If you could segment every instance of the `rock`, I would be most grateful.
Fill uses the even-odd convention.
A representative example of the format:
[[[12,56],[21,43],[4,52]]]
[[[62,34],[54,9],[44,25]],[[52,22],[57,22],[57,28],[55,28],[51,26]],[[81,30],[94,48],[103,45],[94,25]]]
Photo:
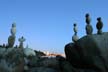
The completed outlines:
[[[66,60],[64,57],[58,55],[57,57],[56,55],[56,58],[59,62],[59,67],[61,72],[77,72],[79,71],[74,69],[76,68],[73,68],[71,64],[67,61]]]
[[[28,71],[29,69],[27,65],[24,66],[24,71]]]
[[[54,68],[55,69],[59,69],[59,63],[57,59],[55,58],[45,58],[47,59],[42,59],[44,60],[40,62],[41,64],[39,65],[46,67]]]
[[[35,56],[36,55],[35,51],[29,48],[24,48],[24,52],[25,56],[28,56],[26,57],[31,56]]]
[[[74,26],[73,31],[74,29],[74,35],[72,37],[72,41],[75,42],[80,38],[77,36],[77,30],[78,32],[77,25],[77,24],[72,25]]]
[[[85,30],[86,28],[86,34],[88,35],[92,35],[93,30],[92,25],[88,24],[87,23]]]
[[[73,66],[77,68],[81,67],[82,65],[80,55],[77,49],[76,48],[74,43],[70,43],[66,45],[65,48],[66,60],[70,62],[72,65]]]
[[[19,43],[20,41],[19,48],[24,48],[23,43],[26,39],[22,36],[22,37],[18,39]]]
[[[56,70],[51,68],[43,67],[35,67],[37,68],[32,68],[27,72],[60,72]]]
[[[16,32],[16,23],[14,21],[12,24],[12,27],[10,31],[12,36],[15,36]]]
[[[86,25],[87,23],[85,30],[86,28],[86,33],[87,35],[91,35],[93,31],[92,25],[90,25],[91,19],[88,13],[85,15],[86,19],[85,22],[86,20]]]
[[[21,49],[9,48],[7,49],[6,49],[2,55],[0,53],[0,71],[3,72],[23,72],[24,66],[23,53],[23,51]],[[3,49],[5,49],[4,47]],[[0,49],[1,49],[1,48],[0,47]]]
[[[46,56],[46,54],[44,52],[40,51],[34,50],[37,56],[39,57]]]
[[[11,36],[13,35],[9,36],[8,41],[8,47],[12,48],[14,46],[15,40],[15,36]]]
[[[6,50],[6,48],[1,48],[0,46],[0,56],[2,56]]]
[[[27,65],[29,69],[32,69],[32,68],[39,68],[40,67],[50,68],[58,71],[58,70],[61,70],[59,69],[59,63],[58,60],[56,58],[40,58],[40,59],[37,59],[36,57],[33,56],[31,56],[31,58],[28,59],[29,61]],[[37,60],[36,59],[37,59]],[[31,71],[30,71],[31,72]],[[42,71],[43,72],[43,71]]]
[[[80,38],[76,35],[73,35],[72,37],[72,41],[75,42]]]
[[[36,67],[40,66],[39,61],[39,59],[35,56],[29,56],[28,58],[27,56],[28,63],[29,64],[27,64],[29,68]]]
[[[101,17],[99,17],[98,19],[97,17],[97,22],[98,20],[96,27],[98,29],[97,34],[102,34],[102,32],[103,22],[101,21]]]
[[[67,61],[61,61],[60,64],[61,72],[81,72],[79,70],[75,68]]]
[[[80,39],[75,43],[74,44],[70,43],[72,44],[67,44],[65,47],[65,51],[67,60],[75,67],[83,68],[84,69],[88,69],[95,70],[97,72],[108,72],[108,47],[107,49],[108,45],[108,32],[104,33],[100,34],[102,35],[92,34],[94,35],[85,36]]]
[[[8,38],[8,47],[12,48],[14,46],[15,40],[16,36],[15,38],[16,30],[16,24],[14,23],[13,22],[12,27],[10,31],[11,34]]]

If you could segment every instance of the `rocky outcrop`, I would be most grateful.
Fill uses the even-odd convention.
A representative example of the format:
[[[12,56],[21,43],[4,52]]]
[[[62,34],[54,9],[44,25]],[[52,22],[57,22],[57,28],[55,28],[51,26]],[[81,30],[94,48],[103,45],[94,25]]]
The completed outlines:
[[[23,52],[21,49],[9,48],[8,49],[4,48],[0,48],[0,71],[3,72],[23,72],[24,66]]]
[[[65,46],[66,59],[71,63],[71,65],[75,67],[76,68],[88,69],[95,70],[97,72],[108,72],[108,47],[107,49],[108,45],[108,33],[106,32],[107,33],[103,33],[100,35],[96,34],[84,36],[84,37],[80,39],[75,43],[70,43]]]

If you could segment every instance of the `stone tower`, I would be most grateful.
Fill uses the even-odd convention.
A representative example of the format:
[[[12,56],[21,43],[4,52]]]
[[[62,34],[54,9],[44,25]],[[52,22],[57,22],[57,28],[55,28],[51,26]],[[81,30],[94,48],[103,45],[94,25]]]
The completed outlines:
[[[10,30],[11,35],[8,37],[8,47],[11,48],[14,46],[16,35],[15,37],[16,31],[16,24],[14,23],[13,22],[12,27]]]
[[[77,35],[78,28],[77,30],[77,24],[76,23],[72,26],[74,26],[73,31],[74,31],[74,35],[72,37],[72,41],[75,42],[79,39]]]
[[[19,48],[24,48],[23,43],[26,39],[22,36],[23,37],[19,38],[19,43],[20,41]]]
[[[91,35],[93,31],[93,29],[91,25],[90,24],[91,19],[90,18],[89,14],[87,13],[85,17],[86,17],[86,25],[87,23],[85,30],[86,28],[86,33],[87,35]]]
[[[98,20],[96,21],[98,21],[96,26],[98,30],[97,33],[98,34],[102,34],[102,32],[103,22],[101,21],[101,17],[100,17],[96,19]]]

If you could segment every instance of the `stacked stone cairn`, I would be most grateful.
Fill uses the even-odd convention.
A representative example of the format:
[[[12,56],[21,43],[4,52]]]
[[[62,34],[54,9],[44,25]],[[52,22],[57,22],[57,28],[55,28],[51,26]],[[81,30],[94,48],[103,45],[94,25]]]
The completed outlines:
[[[24,48],[23,43],[26,39],[22,36],[23,37],[19,38],[19,43],[20,41],[19,48]]]
[[[79,39],[77,35],[77,24],[74,24],[74,29],[73,27],[74,33],[74,35],[72,37],[73,42],[75,42]]]
[[[91,35],[93,31],[93,29],[91,25],[90,24],[91,19],[90,18],[88,12],[85,17],[86,17],[86,25],[87,23],[86,28],[86,33],[87,35]]]
[[[11,34],[8,38],[8,47],[11,48],[12,48],[15,42],[15,38],[16,30],[16,24],[14,23],[13,22],[11,30]]]
[[[102,34],[102,32],[103,22],[101,21],[101,17],[100,17],[96,19],[98,20],[96,21],[98,21],[96,26],[98,30],[97,33],[98,34]]]

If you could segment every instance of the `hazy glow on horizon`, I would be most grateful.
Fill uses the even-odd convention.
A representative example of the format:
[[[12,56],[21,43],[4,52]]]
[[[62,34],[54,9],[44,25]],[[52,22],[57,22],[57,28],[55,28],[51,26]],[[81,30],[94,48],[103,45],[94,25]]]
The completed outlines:
[[[17,33],[16,36],[16,44],[19,44],[18,39],[19,37],[24,36],[26,39],[25,46],[25,48],[28,43],[29,47],[38,50],[42,50],[54,52],[58,52],[63,53],[64,51],[64,47],[67,43],[71,42],[71,38],[74,33],[73,30],[73,23],[77,23],[78,29],[78,36],[81,37],[85,35],[85,24],[86,26],[85,19],[85,14],[89,12],[92,20],[91,23],[93,27],[94,31],[92,32],[96,33],[96,31],[97,31],[95,26],[97,22],[97,17],[102,17],[102,20],[104,24],[103,30],[104,32],[108,31],[108,15],[107,17],[108,11],[107,5],[108,1],[107,0],[101,1],[103,0],[98,1],[94,0],[90,1],[92,0],[1,0],[0,3],[0,44],[7,43],[8,36],[10,35],[10,31],[11,25],[13,22],[16,22]]]

